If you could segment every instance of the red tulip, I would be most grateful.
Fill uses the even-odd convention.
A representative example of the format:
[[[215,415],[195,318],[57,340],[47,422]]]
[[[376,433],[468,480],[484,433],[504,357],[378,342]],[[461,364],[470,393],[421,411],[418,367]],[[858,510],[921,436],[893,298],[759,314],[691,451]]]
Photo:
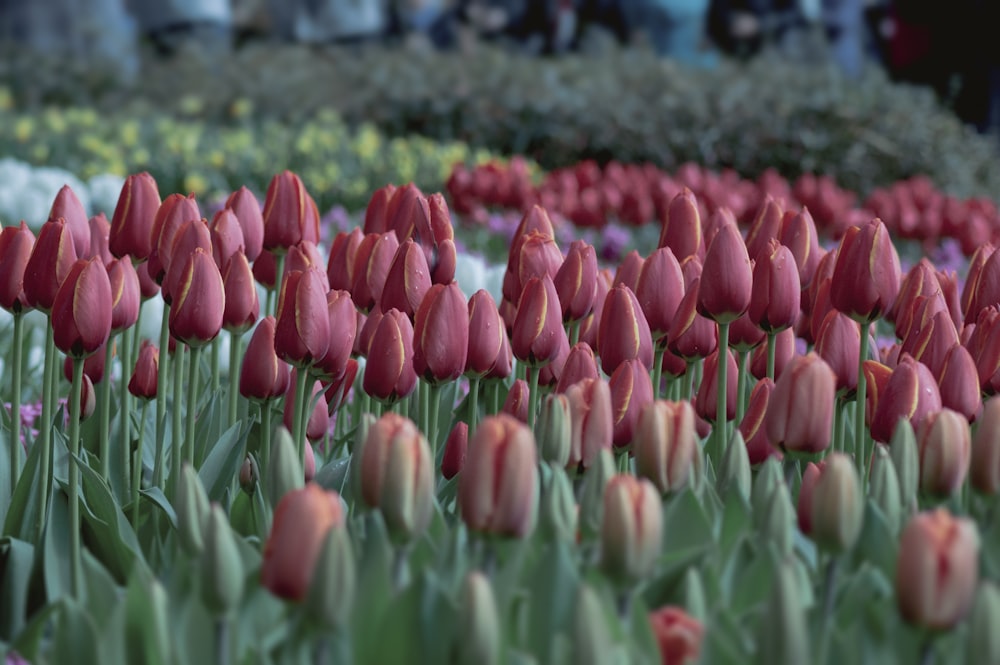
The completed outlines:
[[[355,263],[358,250],[365,236],[359,228],[355,227],[350,233],[342,232],[335,237],[331,248],[327,271],[328,280],[331,289],[350,291],[354,280]]]
[[[328,378],[334,379],[340,377],[346,370],[348,361],[353,351],[354,341],[357,335],[357,322],[356,311],[350,295],[346,290],[330,291],[327,295],[327,302],[330,331],[330,342],[324,356],[316,363],[316,371],[324,380]]]
[[[817,230],[812,217],[808,210],[804,206],[801,212],[793,214],[786,213],[783,219],[779,240],[784,245],[790,249],[798,267],[800,283],[803,289],[807,289],[812,282],[823,254],[823,250],[819,247]]]
[[[78,197],[68,185],[64,185],[57,194],[50,209],[48,220],[63,218],[71,234],[77,256],[83,258],[89,253],[91,245],[90,228],[86,212]]]
[[[123,331],[135,325],[138,320],[140,304],[140,287],[138,275],[130,260],[115,259],[106,267],[112,291],[112,333]],[[104,262],[98,256],[97,260]]]
[[[371,339],[363,383],[363,390],[374,398],[387,402],[408,396],[414,389],[417,379],[413,366],[413,330],[408,318],[397,310],[391,309],[379,318],[377,327]]]
[[[243,185],[226,199],[225,207],[233,211],[240,225],[244,241],[244,252],[248,260],[252,263],[261,254],[263,246],[264,225],[261,206],[252,192]]]
[[[179,227],[173,239],[165,274],[162,283],[162,295],[165,302],[171,304],[175,298],[181,285],[188,258],[199,248],[210,257],[212,252],[210,233],[204,219],[186,221]],[[166,255],[160,253],[161,259]]]
[[[650,613],[649,618],[653,633],[659,647],[662,665],[691,665],[699,661],[704,633],[704,624],[688,615],[681,607],[666,606]]]
[[[298,175],[286,170],[273,177],[268,186],[262,215],[264,232],[262,245],[264,250],[275,250],[280,253],[304,240],[319,241],[319,215],[316,205]]]
[[[141,345],[133,372],[128,384],[128,389],[131,394],[139,399],[150,400],[156,398],[157,394],[159,363],[159,349],[147,340],[143,340]]]
[[[628,286],[634,293],[637,287],[638,281],[644,265],[645,259],[635,250],[631,250],[620,263],[615,273],[612,283],[612,289],[617,286],[622,285]]]
[[[610,375],[623,361],[637,359],[647,368],[652,367],[652,347],[651,336],[648,325],[637,300],[631,289],[624,285],[618,285],[610,291],[605,302],[602,314],[602,324],[598,336],[598,351],[604,372]]]
[[[580,321],[593,312],[597,289],[598,270],[596,252],[593,246],[581,239],[572,242],[566,256],[556,274],[553,281],[562,307],[563,321],[569,323]]]
[[[717,421],[717,390],[719,353],[718,348],[706,358],[704,364],[701,384],[698,389],[695,404],[696,412],[705,420],[713,423]],[[738,365],[733,351],[727,350],[727,402],[726,417],[727,421],[735,419],[738,384]]]
[[[296,367],[308,367],[324,357],[329,347],[330,339],[330,330],[327,300],[322,276],[318,268],[313,267],[304,272],[294,271],[287,275],[282,284],[282,290],[278,300],[275,338],[274,347],[278,357]]]
[[[325,400],[317,400],[307,420],[306,431],[307,439],[314,442],[323,439],[329,428],[329,414]],[[283,423],[286,429],[293,431],[293,419],[295,415],[295,400],[296,384],[298,369],[294,367],[291,372],[291,379],[285,395],[283,417]],[[323,385],[318,381],[313,381],[308,404],[312,404],[316,397],[323,392]]]
[[[931,296],[941,291],[940,286],[935,275],[934,267],[926,257],[922,257],[918,263],[914,265],[902,280],[900,285],[900,289],[896,299],[886,315],[887,319],[896,324],[900,312],[911,308],[917,296]]]
[[[465,373],[471,376],[481,377],[489,373],[496,365],[507,338],[506,331],[493,298],[486,290],[480,289],[469,299],[467,307],[469,322]]]
[[[770,194],[766,194],[759,208],[748,232],[745,244],[749,256],[752,260],[761,261],[765,251],[769,254],[773,254],[773,250],[769,248],[772,240],[776,243],[781,230],[784,211]],[[795,268],[797,277],[797,268],[792,257]]]
[[[718,344],[717,327],[711,320],[699,314],[696,309],[697,301],[700,288],[700,279],[695,279],[682,299],[668,333],[667,348],[673,353],[689,362],[706,357],[716,349]]]
[[[746,246],[735,225],[726,224],[719,231],[709,247],[703,266],[698,295],[698,309],[699,313],[720,323],[729,323],[735,320],[749,308],[752,292],[753,274]]]
[[[680,261],[690,256],[699,254],[702,249],[702,227],[697,200],[691,190],[685,187],[682,191],[675,196],[670,203],[664,219],[658,244],[659,248],[668,247]]]
[[[85,359],[83,372],[85,377],[89,378],[92,384],[100,384],[104,377],[106,356],[109,351],[106,343]],[[65,356],[63,366],[63,374],[67,382],[72,381],[74,358],[70,356]],[[112,360],[115,355],[114,343],[110,351]]]
[[[645,405],[653,401],[653,389],[648,369],[638,360],[624,360],[614,372],[609,381],[613,411],[613,445],[618,448],[628,447],[633,441],[640,412]]]
[[[794,325],[800,316],[800,304],[801,288],[796,264],[790,250],[773,239],[762,250],[753,271],[753,287],[748,314],[752,321],[767,332],[778,332]]]
[[[4,227],[0,235],[0,305],[5,309],[14,313],[20,312],[27,304],[24,288],[24,277],[35,240],[34,236],[23,220],[19,226]]]
[[[380,300],[389,270],[399,246],[396,234],[391,231],[377,236],[366,236],[359,246],[355,259],[354,278],[350,290],[356,306],[363,311],[370,311]]]
[[[288,389],[290,382],[289,366],[279,359],[275,352],[275,337],[276,323],[273,316],[268,316],[261,320],[253,333],[243,358],[240,379],[240,394],[248,399],[259,400],[269,400],[283,396]]]
[[[764,424],[775,382],[766,377],[757,382],[750,394],[746,411],[739,425],[739,430],[744,439],[750,464],[755,466],[763,463],[771,456],[782,458],[781,452],[770,443]]]
[[[976,301],[983,270],[986,263],[995,251],[995,246],[989,242],[978,247],[970,258],[967,273],[960,300],[965,324],[975,323],[979,315],[981,309]]]
[[[635,440],[634,451],[637,475],[649,479],[662,494],[679,491],[688,485],[689,477],[696,464],[696,456],[700,454],[696,437],[694,409],[689,401],[678,401],[656,400],[647,404],[640,413]]]
[[[813,494],[826,463],[821,461],[817,463],[809,462],[804,470],[797,503],[797,524],[802,534],[808,536],[812,535]]]
[[[584,341],[593,348],[597,348],[597,340],[604,303],[611,287],[612,276],[607,268],[599,271],[597,277],[597,284],[595,292],[594,308],[591,314],[583,319],[580,324],[578,341]]]
[[[184,271],[177,284],[174,301],[169,313],[169,329],[174,338],[193,347],[205,345],[216,337],[221,330],[225,308],[225,292],[221,275],[209,253],[199,247],[187,258]],[[180,260],[179,256],[175,254],[174,260]]]
[[[635,294],[647,321],[654,341],[658,341],[666,337],[675,318],[685,293],[683,275],[679,264],[670,248],[664,247],[652,253],[644,263],[638,281]]]
[[[791,451],[809,454],[821,452],[829,446],[831,438],[836,378],[828,364],[814,351],[806,355],[793,358],[790,365],[780,374],[769,402],[765,426],[771,444],[786,452]]]
[[[891,307],[897,296],[900,286],[900,269],[898,255],[884,224],[877,218],[860,228],[854,227],[848,229],[841,241],[831,283],[831,301],[837,309],[857,321],[865,323],[878,319]]]
[[[467,304],[460,288],[455,281],[447,285],[434,284],[427,293],[416,313],[414,327],[414,348],[413,363],[416,374],[429,382],[442,383],[454,380],[463,374],[466,365],[470,331]]]
[[[955,494],[964,483],[969,471],[971,456],[971,433],[967,419],[958,412],[943,408],[938,412],[929,414],[922,422],[917,433],[918,444],[920,453],[920,488],[924,493],[941,496],[950,496]]]
[[[547,274],[541,278],[532,277],[525,286],[518,305],[511,338],[511,345],[514,356],[523,362],[536,367],[546,364],[554,359],[560,350],[560,336],[564,337],[566,333],[562,325],[561,308],[552,280]]]
[[[157,208],[151,221],[150,236],[151,249],[148,253],[148,259],[150,275],[159,283],[163,283],[174,249],[174,242],[181,227],[185,222],[202,220],[201,213],[193,195],[186,197],[178,193],[168,196]],[[210,235],[205,235],[208,239],[207,249],[211,250]]]
[[[149,257],[153,240],[151,232],[154,220],[161,203],[157,185],[150,173],[129,174],[124,183],[112,217],[109,239],[110,250],[113,255],[120,258],[129,255],[136,261],[143,261]]]
[[[260,311],[260,305],[255,282],[247,257],[242,251],[238,251],[228,260],[222,275],[225,303],[223,317],[223,328],[230,332],[241,333],[251,328],[258,318]]]
[[[112,303],[111,286],[106,269],[99,259],[95,258],[88,260],[82,259],[74,263],[56,295],[52,307],[51,319],[54,333],[53,337],[56,348],[77,359],[85,358],[100,349],[107,341],[111,333]]]
[[[39,235],[32,248],[31,253],[25,266],[23,283],[24,299],[28,306],[36,308],[47,313],[51,311],[57,292],[69,273],[77,258],[71,235],[62,219],[49,221],[42,225]]]
[[[941,410],[942,406],[940,393],[933,375],[927,366],[905,354],[893,371],[884,389],[878,397],[870,428],[873,439],[883,443],[888,443],[900,419],[905,418],[909,420],[915,430],[919,430],[921,424],[926,417]]]
[[[363,229],[363,233],[384,233],[387,229],[387,225],[386,214],[392,199],[397,190],[396,186],[392,184],[388,184],[383,187],[375,190],[370,198],[366,208]]]
[[[527,423],[530,399],[530,392],[528,383],[522,379],[516,379],[509,390],[500,411],[515,418],[522,423]]]
[[[425,295],[431,287],[430,271],[423,251],[412,239],[406,239],[398,248],[387,273],[379,304],[383,311],[394,308],[399,310],[412,319]]]
[[[863,364],[863,370],[867,389],[865,410],[865,421],[870,429],[872,420],[881,396],[885,391],[893,372],[892,368],[882,363],[871,360],[865,360]]]
[[[794,329],[788,328],[777,334],[776,338],[774,360],[774,377],[780,377],[789,362],[796,356]],[[752,353],[750,363],[750,373],[754,378],[761,379],[767,377],[767,345],[758,345]]]
[[[989,496],[994,496],[1000,492],[1000,396],[995,396],[988,399],[983,406],[982,417],[972,442],[971,453],[971,485],[980,492]]]
[[[100,258],[105,265],[109,265],[113,257],[110,251],[109,245],[110,229],[110,223],[103,212],[89,218],[88,221],[90,243],[89,247],[80,258],[91,258],[96,256]]]
[[[560,375],[556,391],[558,393],[565,393],[571,385],[585,379],[595,379],[601,376],[597,365],[595,356],[589,345],[584,342],[578,342],[569,352]]]
[[[464,466],[468,450],[468,424],[459,420],[451,431],[446,441],[441,466],[442,475],[446,480],[450,480],[459,474]]]
[[[232,210],[225,208],[214,215],[209,226],[213,257],[218,267],[223,270],[234,253],[244,251],[245,243],[241,227],[235,214]]]
[[[766,333],[752,321],[748,313],[745,313],[730,324],[729,335],[729,347],[734,350],[742,352],[753,350],[762,344],[766,339]]]
[[[946,354],[938,375],[938,384],[943,407],[954,410],[962,414],[971,422],[976,419],[982,407],[980,387],[974,360],[966,348],[956,343]]]
[[[346,403],[353,387],[356,379],[359,368],[359,362],[353,358],[349,358],[346,363],[344,371],[342,375],[333,379],[327,387],[325,395],[328,408],[328,412],[332,415]]]
[[[853,395],[857,389],[860,346],[860,331],[858,325],[845,315],[835,310],[827,313],[817,336],[815,350],[824,359],[834,372],[837,380],[837,392],[844,396]]]
[[[571,443],[568,468],[581,467],[584,471],[591,466],[602,449],[612,450],[614,425],[610,387],[607,382],[599,378],[583,380],[570,386],[566,393],[570,408],[571,432]]]

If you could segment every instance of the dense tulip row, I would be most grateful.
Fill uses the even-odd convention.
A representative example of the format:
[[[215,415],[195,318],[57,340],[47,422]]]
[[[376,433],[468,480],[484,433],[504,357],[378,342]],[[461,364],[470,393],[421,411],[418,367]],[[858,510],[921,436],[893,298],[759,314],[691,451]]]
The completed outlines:
[[[87,217],[70,189],[61,190],[37,239],[23,222],[0,233],[0,304],[14,315],[12,408],[3,535],[47,553],[56,515],[66,526],[68,592],[81,604],[92,592],[94,566],[112,569],[118,583],[159,597],[173,580],[151,564],[169,564],[198,580],[144,609],[153,618],[126,636],[165,661],[182,652],[156,628],[181,607],[213,620],[219,662],[250,651],[288,658],[308,647],[316,661],[398,662],[396,648],[461,662],[499,662],[502,653],[600,663],[624,654],[673,664],[754,652],[767,663],[809,663],[843,640],[834,620],[879,546],[901,619],[920,630],[948,631],[973,613],[969,650],[996,649],[988,626],[997,620],[996,567],[980,564],[981,532],[990,533],[1000,491],[1000,291],[1000,255],[988,241],[977,246],[965,281],[922,260],[904,273],[886,224],[852,209],[849,194],[826,204],[840,244],[825,251],[810,210],[775,191],[779,181],[766,177],[759,188],[688,169],[674,181],[645,169],[582,167],[550,178],[549,193],[570,176],[590,188],[656,177],[660,199],[642,217],[662,219],[658,246],[605,267],[585,240],[560,248],[548,210],[518,183],[503,194],[526,209],[511,244],[499,303],[484,289],[467,298],[455,281],[457,255],[451,215],[443,195],[389,185],[373,193],[362,225],[319,247],[319,213],[301,178],[287,171],[274,177],[262,204],[242,187],[209,222],[193,196],[162,195],[146,173],[128,177],[112,217]],[[19,423],[22,326],[31,309],[47,317],[42,423],[36,440]],[[380,641],[372,630],[416,618],[446,625],[439,647],[414,634]],[[731,635],[726,604],[751,603],[749,612],[781,619]],[[143,301],[162,299],[164,312],[158,344],[138,334]],[[71,382],[68,433],[53,423],[59,360]],[[45,651],[20,615],[0,636],[31,655]],[[251,619],[286,626],[265,645],[252,629],[233,630],[233,616]],[[813,626],[806,625],[803,584],[824,569]],[[768,580],[762,593],[727,589],[739,574]],[[228,376],[218,369],[221,332],[231,341]],[[794,201],[834,186],[798,182]],[[715,555],[699,561],[699,528]],[[566,200],[591,200],[577,189]],[[38,573],[55,586],[51,567]]]
[[[616,219],[634,227],[666,219],[672,199],[686,187],[695,194],[701,217],[709,217],[719,208],[727,208],[742,225],[750,224],[767,196],[781,202],[790,210],[808,209],[820,233],[837,240],[847,228],[875,217],[882,219],[895,238],[920,240],[928,250],[947,238],[956,239],[967,258],[980,244],[1000,241],[1000,211],[992,200],[981,198],[963,199],[940,192],[929,179],[921,175],[872,192],[864,199],[838,186],[831,177],[805,174],[791,183],[774,171],[766,171],[753,181],[728,170],[716,173],[692,163],[683,164],[673,175],[649,164],[635,165],[611,162],[602,168],[592,160],[548,173],[537,185],[524,162],[514,157],[507,166],[492,161],[472,168],[459,164],[453,169],[446,186],[457,213],[479,220],[490,207],[525,212],[536,204],[579,227],[601,227]]]

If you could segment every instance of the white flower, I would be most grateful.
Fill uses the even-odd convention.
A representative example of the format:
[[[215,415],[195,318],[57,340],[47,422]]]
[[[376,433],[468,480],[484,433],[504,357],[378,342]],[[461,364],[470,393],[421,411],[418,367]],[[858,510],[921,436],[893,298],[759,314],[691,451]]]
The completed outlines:
[[[56,195],[64,185],[69,185],[80,200],[85,209],[89,209],[90,198],[87,188],[82,181],[69,172],[61,169],[45,167],[37,168],[10,158],[0,160],[0,221],[5,225],[14,225],[23,220],[36,232],[46,220]]]

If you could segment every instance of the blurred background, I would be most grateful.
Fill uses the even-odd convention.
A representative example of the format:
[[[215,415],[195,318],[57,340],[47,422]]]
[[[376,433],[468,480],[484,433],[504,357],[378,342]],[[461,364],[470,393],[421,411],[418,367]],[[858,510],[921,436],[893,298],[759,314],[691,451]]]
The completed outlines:
[[[925,174],[951,194],[995,197],[1000,188],[1000,49],[989,46],[993,28],[1000,24],[1000,3],[983,0],[953,0],[945,6],[925,0],[0,0],[0,156],[68,169],[82,178],[147,170],[178,190],[223,194],[244,183],[259,188],[281,167],[299,171],[320,202],[358,209],[374,189],[390,181],[415,180],[424,188],[441,187],[455,162],[520,155],[547,171],[586,160],[649,163],[670,170],[689,162],[754,178],[773,168],[789,179],[804,173],[825,174],[862,195],[906,177]]]

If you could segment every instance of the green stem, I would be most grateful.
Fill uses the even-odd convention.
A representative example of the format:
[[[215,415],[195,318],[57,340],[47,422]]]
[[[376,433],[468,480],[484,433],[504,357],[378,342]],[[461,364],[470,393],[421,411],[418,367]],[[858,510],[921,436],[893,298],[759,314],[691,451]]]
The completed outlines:
[[[835,436],[834,445],[834,449],[839,452],[844,452],[844,445],[846,425],[845,419],[846,407],[844,400],[838,398],[835,403],[835,415],[834,430]]]
[[[241,333],[231,332],[230,337],[229,370],[229,389],[228,422],[231,427],[237,421],[239,398],[239,378],[240,374],[238,370],[241,352]]]
[[[835,555],[831,557],[827,565],[824,588],[823,619],[821,625],[821,635],[817,660],[821,665],[825,665],[828,661],[829,644],[835,618],[833,612],[838,570],[838,559]]]
[[[194,346],[189,348],[188,384],[188,397],[186,413],[186,427],[184,460],[191,464],[195,465],[195,425],[198,407],[200,358],[202,350],[202,346]]]
[[[133,528],[138,532],[139,510],[139,494],[141,489],[143,462],[143,450],[145,435],[145,426],[149,404],[149,400],[143,400],[141,415],[141,425],[139,429],[134,461],[132,468],[132,485],[131,489],[132,509],[132,520]]]
[[[12,496],[20,475],[21,467],[21,399],[23,328],[23,312],[18,311],[13,316],[13,343],[11,351],[12,375],[11,431],[10,442],[10,491]]]
[[[428,384],[429,388],[429,400],[430,404],[429,425],[429,433],[431,450],[432,454],[431,458],[432,462],[436,464],[437,456],[437,450],[438,432],[440,408],[440,385],[436,384]]]
[[[270,455],[272,432],[271,404],[267,401],[260,403],[261,415],[261,441],[260,464],[262,475],[266,473],[264,469],[268,468]]]
[[[682,400],[686,401],[691,399],[695,374],[695,363],[689,361],[683,378],[682,391],[680,396]]]
[[[582,320],[578,320],[571,323],[569,327],[569,344],[571,348],[577,344],[579,340],[579,336]]]
[[[766,376],[774,381],[775,375],[775,363],[776,341],[777,334],[770,331],[767,334],[767,372]]]
[[[540,367],[528,368],[529,376],[529,395],[528,424],[529,428],[533,430],[536,418],[536,412],[539,404],[538,385],[540,371]]]
[[[158,371],[156,401],[156,439],[154,471],[154,484],[161,489],[165,489],[164,485],[165,475],[165,444],[166,422],[166,395],[169,366],[169,331],[168,322],[170,305],[165,303],[160,331]]]
[[[122,348],[120,357],[122,373],[119,387],[120,391],[119,414],[119,426],[120,432],[123,488],[126,493],[129,487],[129,480],[133,475],[130,470],[132,456],[131,437],[131,394],[128,389],[130,374],[130,369],[134,367],[134,362],[130,363],[132,352],[132,330],[126,330],[121,333],[121,340]],[[110,375],[106,374],[105,381],[110,381]],[[143,431],[145,421],[143,419]],[[145,418],[145,408],[143,414]]]
[[[281,253],[276,256],[275,288],[267,294],[267,313],[271,314],[277,317],[276,309],[278,300],[280,296],[284,275],[284,268],[286,260],[286,253]]]
[[[749,351],[739,351],[738,383],[736,415],[736,423],[741,422],[745,414],[747,397],[748,369]]]
[[[662,385],[662,366],[663,358],[666,348],[658,343],[654,348],[654,358],[651,379],[652,377],[653,396],[654,400],[660,399]]]
[[[304,443],[304,420],[303,415],[305,412],[306,392],[309,378],[309,372],[304,368],[299,367],[296,376],[296,386],[294,399],[293,424],[293,430],[292,435],[297,447],[298,458],[300,461],[304,459],[305,441]]]
[[[136,322],[131,329],[124,333],[131,336],[129,349],[131,354],[127,355],[123,354],[122,359],[123,366],[130,368],[134,367],[138,358],[138,350],[141,343],[141,329],[143,305],[146,302],[141,300]]]
[[[419,421],[419,429],[428,437],[430,433],[430,393],[429,385],[419,380],[416,389],[418,392],[418,399],[420,412]]]
[[[213,394],[218,393],[220,385],[220,351],[221,337],[217,336],[211,343],[210,361],[211,367],[211,389]]]
[[[71,586],[74,597],[81,601],[83,595],[83,579],[81,545],[81,526],[79,500],[80,465],[80,406],[84,361],[79,358],[73,358],[73,375],[71,391],[69,399],[70,418],[69,429],[69,449],[71,456],[69,463],[69,508],[70,530]]]
[[[215,631],[215,649],[216,657],[215,662],[221,665],[228,665],[230,662],[229,654],[230,650],[229,639],[230,641],[230,633],[229,616],[223,615],[216,618]]]
[[[54,343],[54,330],[50,321],[46,327],[45,352],[43,376],[41,424],[39,428],[40,434],[40,440],[35,443],[41,446],[40,458],[39,507],[37,529],[38,538],[36,542],[40,542],[46,526],[48,500],[52,485],[52,471],[53,443],[51,433],[52,414],[54,398],[55,370],[57,352]]]
[[[727,421],[728,365],[729,323],[718,322],[717,398],[716,430],[713,437],[716,454],[713,460],[713,465],[717,468],[723,456],[727,439],[726,432]]]
[[[184,345],[179,341],[176,346],[175,356],[172,360],[174,373],[173,379],[172,424],[171,453],[171,472],[174,478],[175,499],[179,495],[184,455],[184,444],[182,422],[182,412],[181,405],[183,401],[184,390],[183,383],[184,374],[183,367],[183,359]]]
[[[470,380],[470,396],[469,420],[468,422],[470,433],[473,431],[478,423],[478,406],[480,381],[480,377],[472,377]]]
[[[866,403],[866,382],[864,374],[864,362],[868,354],[869,342],[867,324],[859,324],[861,330],[859,356],[857,393],[855,419],[854,446],[863,491],[867,486],[867,480],[865,470],[867,464],[866,455],[865,411]]]
[[[105,358],[104,365],[104,376],[99,388],[98,396],[99,408],[99,439],[98,444],[99,466],[99,472],[102,478],[107,482],[110,476],[110,411],[111,389],[112,351],[115,337],[113,333],[104,347]]]

